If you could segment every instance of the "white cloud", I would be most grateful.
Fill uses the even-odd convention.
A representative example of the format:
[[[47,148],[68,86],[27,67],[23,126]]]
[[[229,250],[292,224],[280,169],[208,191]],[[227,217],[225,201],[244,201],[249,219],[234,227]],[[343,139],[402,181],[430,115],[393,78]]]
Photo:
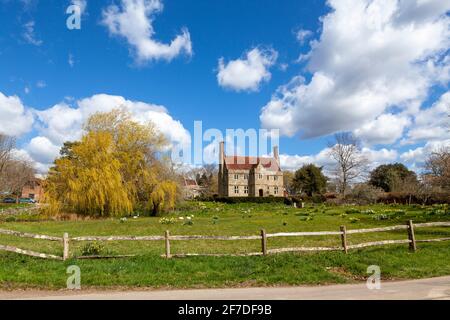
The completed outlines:
[[[400,156],[400,159],[406,163],[408,163],[412,168],[419,169],[422,167],[427,157],[433,152],[438,150],[443,147],[450,148],[450,139],[446,139],[441,141],[434,141],[428,142],[422,147],[420,147],[403,152]]]
[[[238,91],[257,91],[261,83],[269,81],[271,77],[271,74],[268,69],[276,62],[278,54],[275,50],[271,49],[266,50],[255,48],[245,53],[245,58],[232,60],[225,64],[224,62],[224,58],[220,58],[217,77],[218,82],[221,87],[232,89]]]
[[[40,134],[48,138],[53,143],[56,145],[61,145],[66,141],[81,139],[82,131],[81,129],[84,117],[81,111],[77,108],[73,108],[63,102],[52,107],[42,111],[36,111],[38,121],[37,126]]]
[[[296,32],[296,39],[297,39],[299,43],[303,44],[307,38],[311,37],[313,35],[313,31],[301,29]]]
[[[314,155],[296,155],[280,154],[280,164],[283,170],[297,170],[302,166],[308,164],[314,164],[318,166],[329,166],[333,165],[333,162],[330,156],[329,157],[330,150],[329,148],[325,148],[318,153]]]
[[[373,169],[381,164],[390,163],[394,162],[398,160],[398,153],[396,150],[383,148],[378,150],[367,148],[363,148],[361,151],[362,155],[368,160],[368,163],[369,169]]]
[[[182,32],[173,39],[170,44],[164,44],[154,39],[155,32],[153,28],[153,22],[156,14],[163,11],[163,5],[161,0],[121,0],[119,5],[114,4],[107,7],[103,12],[103,17],[102,22],[108,29],[111,35],[115,35],[125,38],[133,48],[138,62],[145,62],[151,60],[155,60],[164,59],[169,61],[181,54],[184,53],[191,57],[192,53],[192,45],[188,29],[182,29]]]
[[[161,132],[167,137],[170,142],[185,144],[190,143],[190,134],[183,126],[181,122],[172,118],[165,107],[159,105],[151,104],[143,102],[126,100],[126,99],[120,96],[115,96],[103,94],[99,94],[79,101],[78,104],[85,120],[86,118],[95,112],[107,112],[115,108],[123,107],[132,113],[134,120],[144,124],[147,120],[153,122],[159,130]]]
[[[283,170],[289,170],[294,171],[298,169],[302,166],[311,163],[324,168],[324,173],[330,175],[331,175],[331,171],[336,164],[330,155],[330,148],[326,147],[316,154],[310,155],[294,155],[280,154],[280,160],[281,166]],[[395,162],[398,158],[398,154],[396,150],[383,148],[378,150],[367,148],[362,148],[361,153],[369,162],[369,169],[372,169],[381,164]]]
[[[30,131],[32,129],[33,121],[33,117],[30,111],[26,109],[19,97],[15,96],[6,96],[0,92],[0,132],[6,135],[15,136],[19,136]]]
[[[443,94],[438,101],[428,108],[420,110],[414,114],[414,122],[401,144],[410,144],[425,141],[434,141],[450,139],[449,122],[450,124],[450,91]]]
[[[25,149],[32,159],[37,162],[46,164],[50,163],[57,157],[59,153],[60,147],[53,144],[47,137],[37,136],[32,139],[25,148]]]
[[[387,113],[388,114],[383,114],[374,120],[367,123],[362,126],[354,131],[355,137],[360,138],[364,143],[369,145],[380,144],[391,144],[395,142],[402,137],[405,127],[409,125],[410,121],[409,117]]]
[[[279,88],[270,101],[262,109],[260,119],[263,127],[280,129],[282,134],[291,136],[299,132],[305,137],[315,137],[335,132],[356,130],[374,120],[394,107],[404,112],[411,112],[425,100],[432,86],[448,79],[449,61],[446,57],[446,52],[450,46],[450,18],[445,14],[450,8],[450,2],[438,0],[397,1],[393,0],[331,0],[327,2],[333,10],[322,18],[322,31],[320,39],[311,42],[311,51],[305,56],[307,60],[307,70],[313,75],[308,82],[302,77],[296,77],[288,84]]]
[[[28,43],[36,46],[40,46],[43,43],[42,40],[37,39],[34,28],[35,26],[35,22],[32,20],[23,25],[24,31],[22,34],[23,39]]]
[[[41,177],[48,172],[49,167],[50,169],[50,164],[45,164],[38,162],[32,158],[28,152],[24,149],[13,149],[12,155],[15,159],[28,162],[33,165],[33,166],[36,170],[38,172],[37,177]]]
[[[31,140],[25,149],[31,157],[45,168],[49,165],[58,154],[60,148],[65,141],[72,141],[80,139],[83,133],[82,126],[85,121],[93,114],[97,112],[107,112],[117,108],[123,108],[131,113],[134,120],[143,123],[150,121],[155,124],[156,128],[165,135],[169,142],[173,145],[185,145],[190,144],[191,139],[190,134],[184,127],[180,121],[176,120],[170,115],[165,107],[138,101],[133,101],[125,99],[124,97],[104,94],[99,94],[77,101],[76,105],[72,106],[64,102],[42,111],[35,111],[37,119],[37,127],[39,135]]]

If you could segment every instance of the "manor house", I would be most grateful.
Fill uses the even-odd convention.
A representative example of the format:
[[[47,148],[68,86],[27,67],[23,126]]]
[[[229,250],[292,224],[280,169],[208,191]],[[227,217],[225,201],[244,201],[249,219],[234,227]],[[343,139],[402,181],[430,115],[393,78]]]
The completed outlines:
[[[226,156],[224,150],[224,142],[220,143],[219,159],[218,188],[219,196],[228,197],[265,197],[269,196],[280,197],[284,196],[283,178],[283,174],[280,168],[278,146],[273,147],[273,157],[257,157],[239,156],[235,155],[231,156]]]

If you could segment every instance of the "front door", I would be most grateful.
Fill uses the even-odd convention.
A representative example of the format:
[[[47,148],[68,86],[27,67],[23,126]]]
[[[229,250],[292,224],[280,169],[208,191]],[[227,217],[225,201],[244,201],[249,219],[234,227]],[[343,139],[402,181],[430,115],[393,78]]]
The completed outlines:
[[[263,189],[259,189],[259,197],[263,197]]]

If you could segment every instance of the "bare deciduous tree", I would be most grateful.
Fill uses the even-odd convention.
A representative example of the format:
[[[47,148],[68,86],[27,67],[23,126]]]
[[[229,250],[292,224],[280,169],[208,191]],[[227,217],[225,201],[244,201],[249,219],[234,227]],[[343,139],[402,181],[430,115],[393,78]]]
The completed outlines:
[[[432,185],[439,188],[446,190],[450,190],[450,147],[443,147],[431,153],[425,163],[425,168],[426,172],[425,174]]]
[[[13,149],[15,145],[15,139],[12,137],[1,134],[0,135],[0,177],[2,177],[2,175],[5,169],[7,164],[11,159],[11,154]]]
[[[21,194],[23,188],[30,180],[34,178],[35,174],[35,170],[32,165],[28,162],[24,160],[10,160],[5,168],[4,173],[4,184],[7,190],[11,193],[15,195],[17,201]]]
[[[335,135],[335,141],[329,144],[330,150],[330,155],[336,162],[335,175],[339,185],[339,190],[342,196],[345,197],[347,189],[350,183],[360,177],[366,172],[368,161],[362,154],[359,145],[358,140],[348,133],[340,133]]]

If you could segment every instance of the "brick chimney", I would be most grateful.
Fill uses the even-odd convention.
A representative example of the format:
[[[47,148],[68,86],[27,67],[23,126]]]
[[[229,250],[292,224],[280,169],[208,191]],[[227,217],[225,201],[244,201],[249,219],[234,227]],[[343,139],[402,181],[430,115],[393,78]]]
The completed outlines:
[[[280,166],[279,155],[279,148],[278,146],[274,146],[273,149],[273,156],[276,161],[278,165],[279,166]]]
[[[224,160],[224,143],[222,140],[219,145],[219,171],[221,171],[223,170]]]
[[[224,143],[222,140],[219,145],[219,161],[218,180],[218,192],[220,196],[223,196],[224,194],[223,175],[224,165],[224,156],[225,158],[224,151]]]

